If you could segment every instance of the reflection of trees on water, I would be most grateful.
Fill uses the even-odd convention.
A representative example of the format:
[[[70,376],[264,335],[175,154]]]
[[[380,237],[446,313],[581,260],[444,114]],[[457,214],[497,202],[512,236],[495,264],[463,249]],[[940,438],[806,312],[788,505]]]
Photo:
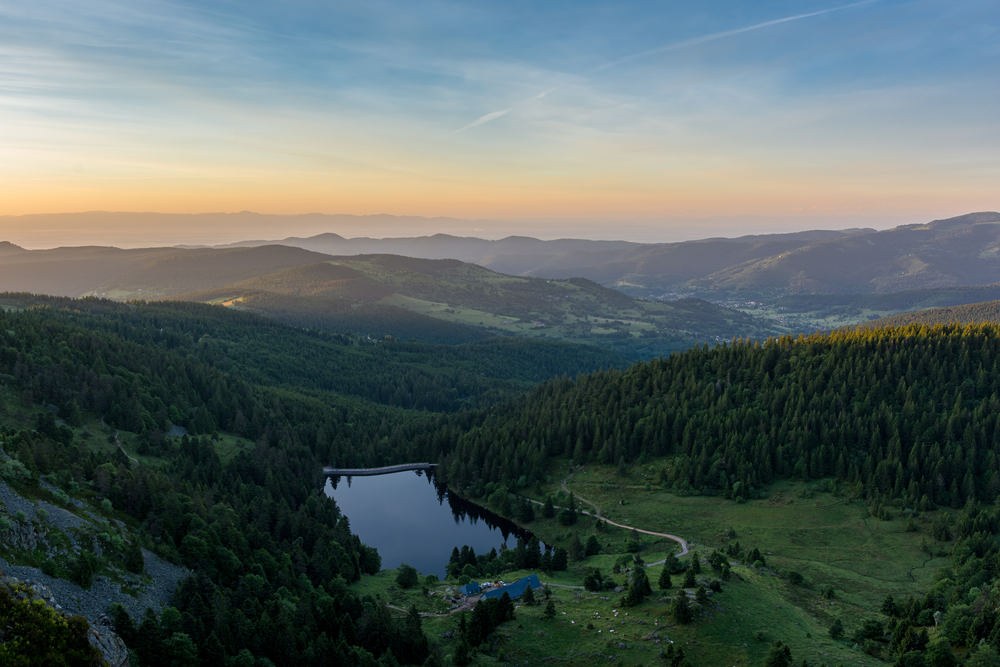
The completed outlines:
[[[490,528],[499,530],[505,543],[511,535],[526,541],[533,536],[531,532],[477,504],[463,498],[448,489],[446,485],[435,477],[434,469],[410,471],[419,477],[425,477],[427,482],[434,487],[438,501],[442,505],[446,502],[451,510],[455,523],[460,525],[464,520],[474,525],[481,521]],[[338,475],[332,475],[327,478],[334,491],[343,478]],[[346,485],[350,488],[353,476],[346,476]],[[388,474],[406,474],[396,472]]]
[[[466,521],[474,525],[480,521],[486,524],[489,528],[499,530],[505,543],[511,535],[526,540],[532,538],[532,533],[518,526],[510,520],[498,515],[479,505],[463,498],[448,489],[446,485],[434,478],[434,470],[416,471],[419,475],[425,471],[429,483],[435,487],[439,504],[447,502],[456,524]]]

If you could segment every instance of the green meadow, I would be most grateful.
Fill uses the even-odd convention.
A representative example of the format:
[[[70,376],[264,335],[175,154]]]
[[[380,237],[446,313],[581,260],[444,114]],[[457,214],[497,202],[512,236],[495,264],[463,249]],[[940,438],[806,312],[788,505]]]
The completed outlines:
[[[475,657],[476,664],[507,663],[577,665],[597,662],[630,665],[663,664],[662,654],[673,642],[693,665],[761,665],[775,640],[789,645],[796,665],[805,659],[812,665],[882,665],[848,639],[865,619],[879,617],[882,602],[888,594],[897,600],[926,591],[947,559],[942,556],[949,545],[935,542],[929,532],[937,513],[910,513],[899,507],[881,511],[882,519],[872,516],[867,504],[853,497],[849,489],[826,482],[783,482],[773,486],[760,498],[741,503],[720,497],[680,496],[666,490],[655,481],[665,462],[657,461],[622,472],[611,466],[565,467],[550,485],[530,491],[529,497],[541,501],[550,495],[558,506],[566,505],[571,490],[579,509],[599,509],[602,516],[632,527],[675,534],[687,539],[703,565],[697,583],[705,585],[721,577],[706,564],[708,555],[738,542],[744,551],[759,549],[765,563],[752,564],[732,557],[732,577],[702,605],[694,601],[694,589],[686,590],[696,611],[692,624],[676,624],[670,608],[685,575],[673,574],[673,588],[662,592],[657,586],[665,555],[680,550],[676,542],[614,528],[582,514],[572,527],[540,516],[526,525],[546,543],[568,547],[575,536],[583,542],[594,535],[603,546],[600,554],[572,561],[567,571],[541,576],[557,612],[553,618],[544,617],[545,597],[535,606],[518,605],[516,619],[501,626]],[[434,582],[405,591],[396,586],[394,570],[365,578],[353,587],[357,592],[380,597],[400,614],[412,604],[424,614],[424,627],[446,657],[455,649],[448,633],[457,629],[458,615],[448,614],[442,595],[458,582]],[[624,607],[621,591],[588,592],[581,584],[590,567],[624,587],[634,554],[643,559],[654,593],[638,606]],[[829,628],[838,618],[845,628],[844,639],[830,638]],[[503,576],[510,581],[527,572],[512,572]]]

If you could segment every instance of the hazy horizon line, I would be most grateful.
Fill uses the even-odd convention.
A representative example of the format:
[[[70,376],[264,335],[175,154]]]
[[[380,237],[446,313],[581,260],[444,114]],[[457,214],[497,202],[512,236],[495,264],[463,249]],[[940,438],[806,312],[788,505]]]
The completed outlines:
[[[244,243],[277,244],[291,238],[307,238],[333,233],[347,240],[406,240],[440,236],[495,241],[516,237],[545,241],[576,240],[654,245],[713,239],[735,239],[747,237],[816,232],[841,232],[853,230],[882,231],[909,224],[921,224],[979,213],[997,213],[993,211],[966,212],[941,216],[882,216],[876,219],[865,216],[837,216],[834,221],[827,216],[772,216],[752,215],[680,220],[673,219],[613,221],[602,219],[533,218],[498,220],[388,213],[264,213],[248,210],[192,213],[180,212],[93,210],[89,211],[50,213],[0,214],[0,239],[28,250],[96,246],[126,249],[177,247],[222,247]],[[24,222],[47,220],[48,224],[25,229]],[[151,224],[153,220],[175,219],[177,225]]]

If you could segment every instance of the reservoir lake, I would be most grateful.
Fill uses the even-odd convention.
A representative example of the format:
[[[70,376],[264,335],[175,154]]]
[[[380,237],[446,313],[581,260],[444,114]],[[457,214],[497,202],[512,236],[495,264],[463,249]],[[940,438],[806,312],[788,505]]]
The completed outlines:
[[[348,517],[351,529],[364,543],[377,549],[381,557],[382,569],[393,569],[404,563],[412,565],[423,575],[432,574],[444,578],[452,548],[468,545],[478,554],[488,552],[491,548],[515,547],[518,535],[529,539],[530,534],[509,521],[454,494],[434,479],[432,471],[407,471],[373,476],[331,477],[326,480],[325,493],[336,501],[342,514]]]

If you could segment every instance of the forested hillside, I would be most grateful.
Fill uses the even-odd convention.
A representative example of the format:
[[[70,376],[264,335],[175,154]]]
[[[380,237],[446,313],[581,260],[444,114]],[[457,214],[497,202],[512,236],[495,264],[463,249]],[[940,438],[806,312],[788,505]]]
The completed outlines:
[[[948,307],[932,308],[903,313],[879,319],[865,324],[866,327],[875,327],[898,326],[917,324],[927,325],[985,323],[985,322],[1000,323],[1000,301],[994,300]]]
[[[858,330],[699,349],[615,371],[547,383],[522,400],[481,417],[479,424],[457,437],[443,458],[451,483],[475,494],[557,487],[553,463],[598,464],[610,472],[603,485],[640,504],[656,482],[676,495],[722,495],[737,503],[765,503],[779,479],[801,484],[820,479],[841,491],[838,503],[862,498],[867,508],[864,521],[909,517],[906,532],[927,529],[922,548],[927,560],[948,555],[950,563],[921,594],[897,600],[887,596],[880,609],[862,608],[869,617],[832,622],[829,636],[878,659],[901,665],[994,665],[1000,654],[997,560],[1000,549],[1000,415],[1000,326],[979,324]],[[823,606],[811,607],[808,595],[790,591],[790,598],[824,618]],[[839,551],[824,542],[808,554],[818,560]],[[878,553],[894,576],[903,574],[892,553]],[[861,624],[845,637],[843,623]],[[629,470],[642,469],[640,486]],[[632,517],[640,509],[616,508]],[[678,532],[684,530],[684,520],[675,518]],[[588,495],[601,493],[599,484]]]
[[[758,498],[778,479],[837,479],[878,516],[883,507],[915,513],[963,508],[961,521],[933,528],[934,540],[954,541],[952,571],[926,598],[899,603],[862,641],[871,655],[898,656],[925,650],[920,638],[935,610],[944,612],[941,635],[960,648],[1000,634],[995,606],[972,606],[967,590],[993,590],[989,560],[1000,552],[1000,523],[994,510],[979,508],[1000,496],[1000,327],[979,325],[860,330],[706,347],[618,370],[618,359],[584,347],[498,339],[454,347],[410,344],[294,329],[248,314],[197,304],[134,304],[7,295],[0,299],[0,445],[10,460],[1,469],[5,481],[21,493],[60,502],[53,486],[124,522],[142,544],[193,572],[162,615],[136,619],[114,612],[117,628],[145,665],[168,661],[213,664],[263,657],[279,664],[362,664],[376,658],[420,663],[437,649],[423,634],[418,614],[394,619],[383,603],[351,592],[347,584],[379,568],[379,556],[351,534],[348,522],[320,491],[322,464],[371,465],[410,459],[439,460],[439,476],[476,496],[549,484],[555,461],[609,464],[625,471],[636,463],[653,472],[648,480],[676,493],[725,496],[737,502]],[[559,374],[525,395],[522,389]]]
[[[0,444],[13,462],[3,468],[4,479],[25,495],[67,501],[50,490],[53,484],[125,521],[144,544],[194,573],[173,598],[178,613],[132,620],[117,614],[118,631],[146,664],[223,664],[225,656],[265,657],[277,664],[360,664],[391,649],[397,661],[421,663],[430,651],[417,618],[394,622],[383,605],[346,592],[346,584],[380,568],[377,553],[359,542],[333,502],[322,494],[321,466],[332,462],[353,465],[388,463],[403,455],[413,433],[433,430],[441,412],[485,404],[553,374],[573,374],[618,362],[591,348],[551,343],[495,340],[466,346],[419,346],[297,330],[254,316],[196,304],[130,304],[5,295],[0,320]]]
[[[550,457],[567,457],[576,462],[628,463],[651,457],[674,456],[662,473],[663,480],[678,490],[746,498],[776,479],[834,477],[859,485],[867,495],[901,498],[914,505],[960,507],[970,499],[992,501],[1000,492],[1000,329],[992,326],[916,327],[855,331],[705,348],[572,381],[553,381],[504,411],[492,411],[479,426],[461,437],[447,460],[451,479],[468,486],[499,478],[513,483],[543,479]]]
[[[359,663],[364,653],[380,654],[390,647],[402,659],[422,661],[428,647],[419,629],[392,622],[382,607],[344,592],[345,584],[379,568],[378,554],[360,543],[334,505],[320,493],[319,465],[344,452],[360,451],[391,432],[393,420],[361,402],[320,400],[289,390],[266,388],[204,359],[197,337],[184,337],[177,328],[198,326],[197,318],[186,320],[181,309],[156,312],[105,304],[55,304],[0,315],[0,371],[6,395],[17,397],[3,409],[3,449],[28,469],[27,494],[42,478],[63,480],[85,498],[104,500],[138,529],[147,545],[192,569],[193,576],[173,598],[180,614],[169,622],[149,616],[138,629],[119,617],[119,631],[146,664],[187,664],[192,659],[216,665],[245,651],[281,664]],[[136,434],[142,462],[80,435],[77,429],[95,415],[115,428]],[[213,433],[218,429],[245,436],[248,444],[223,464],[214,437],[163,438],[169,423],[185,424],[195,433]],[[17,424],[17,414],[42,406],[35,424]],[[102,310],[103,327],[86,326],[87,320]],[[53,406],[62,422],[52,422],[43,406]]]

